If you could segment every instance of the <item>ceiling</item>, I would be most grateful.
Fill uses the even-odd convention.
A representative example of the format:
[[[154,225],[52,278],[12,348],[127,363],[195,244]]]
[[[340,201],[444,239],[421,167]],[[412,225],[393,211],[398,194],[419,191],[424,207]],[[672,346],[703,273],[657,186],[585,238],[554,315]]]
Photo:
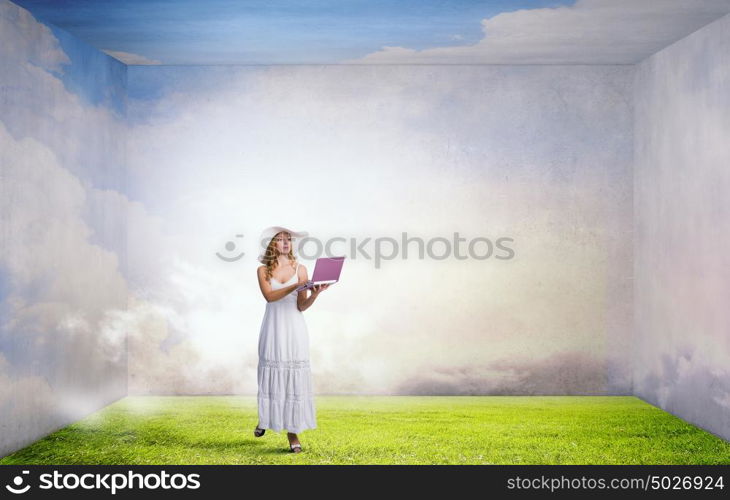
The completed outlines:
[[[58,27],[129,65],[306,64],[634,64],[730,12],[730,0],[313,0],[309,1],[275,0],[12,0],[42,21]]]

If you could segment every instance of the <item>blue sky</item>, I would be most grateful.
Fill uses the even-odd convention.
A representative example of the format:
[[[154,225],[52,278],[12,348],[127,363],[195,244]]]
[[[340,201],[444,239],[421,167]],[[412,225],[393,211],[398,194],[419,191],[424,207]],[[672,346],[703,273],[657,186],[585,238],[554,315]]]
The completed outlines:
[[[59,73],[51,72],[61,80],[68,91],[78,95],[85,99],[90,104],[96,106],[105,106],[120,116],[125,115],[124,102],[125,104],[126,69],[125,65],[108,57],[91,46],[83,43],[79,43],[78,39],[65,31],[49,24],[52,34],[57,38],[62,49],[72,63],[63,66],[63,71]]]
[[[132,53],[164,64],[307,63],[331,63],[360,57],[386,46],[399,46],[417,50],[475,43],[482,38],[481,20],[507,11],[573,5],[575,0],[336,0],[295,1],[257,0],[251,1],[211,0],[16,0],[15,3],[29,10],[40,19],[68,30],[99,49]]]

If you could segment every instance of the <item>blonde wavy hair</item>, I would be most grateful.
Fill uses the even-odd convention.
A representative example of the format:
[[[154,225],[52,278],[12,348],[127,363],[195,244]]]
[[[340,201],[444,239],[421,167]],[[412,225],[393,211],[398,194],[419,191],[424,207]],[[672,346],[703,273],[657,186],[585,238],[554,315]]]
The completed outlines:
[[[266,280],[270,282],[273,275],[273,270],[279,266],[278,258],[281,254],[276,247],[276,239],[279,234],[287,234],[291,237],[290,233],[282,232],[274,235],[267,246],[263,259],[266,270],[265,269]],[[293,252],[293,245],[291,245],[287,256],[291,262],[292,269],[296,269],[297,260]]]

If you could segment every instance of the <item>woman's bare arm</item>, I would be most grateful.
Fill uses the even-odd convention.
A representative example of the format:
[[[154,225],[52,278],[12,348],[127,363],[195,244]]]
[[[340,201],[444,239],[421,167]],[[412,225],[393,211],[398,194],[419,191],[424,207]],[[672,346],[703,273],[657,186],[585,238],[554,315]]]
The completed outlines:
[[[303,312],[305,310],[310,306],[313,301],[308,298],[308,291],[312,289],[306,289],[299,292],[297,296],[297,306],[299,310]],[[304,265],[300,265],[301,270],[299,274],[299,281],[306,283],[308,280],[308,273],[306,268]]]
[[[261,291],[267,302],[273,302],[282,299],[297,288],[302,283],[297,283],[280,289],[274,290],[271,287],[271,283],[266,280],[266,270],[265,266],[260,266],[257,270],[259,284]]]
[[[297,305],[299,310],[303,312],[312,305],[322,290],[326,289],[330,285],[318,285],[310,289],[306,289],[299,292],[297,298]],[[301,285],[308,281],[308,276],[306,267],[302,265],[303,271],[300,271],[299,280]],[[311,290],[311,294],[307,298],[307,292]]]

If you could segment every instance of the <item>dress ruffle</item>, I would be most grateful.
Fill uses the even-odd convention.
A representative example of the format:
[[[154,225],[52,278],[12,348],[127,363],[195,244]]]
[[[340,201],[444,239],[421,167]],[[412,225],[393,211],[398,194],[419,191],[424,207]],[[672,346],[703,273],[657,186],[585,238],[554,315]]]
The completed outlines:
[[[317,428],[316,409],[311,382],[311,372],[308,360],[283,361],[262,359],[259,363],[258,370],[258,393],[259,427],[276,431],[286,430],[293,433],[297,433],[307,429],[313,429]]]

